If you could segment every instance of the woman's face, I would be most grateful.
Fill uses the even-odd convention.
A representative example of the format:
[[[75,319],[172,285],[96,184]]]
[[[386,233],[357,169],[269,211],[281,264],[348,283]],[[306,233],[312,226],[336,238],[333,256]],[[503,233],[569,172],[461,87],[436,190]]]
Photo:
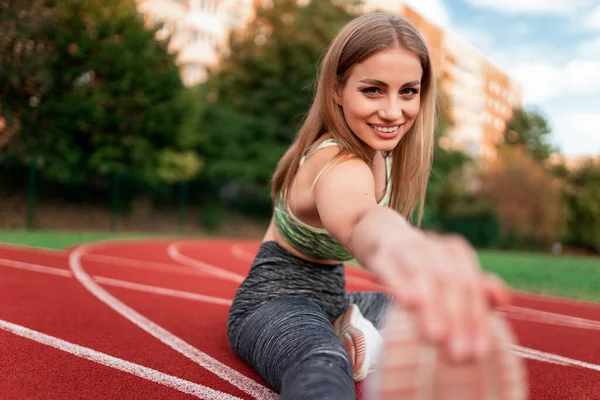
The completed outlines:
[[[334,94],[334,99],[337,104],[342,107],[346,122],[355,135],[374,150],[379,151],[391,151],[396,147],[406,132],[410,130],[419,112],[421,83],[423,71],[418,57],[413,53],[398,47],[394,47],[376,53],[360,63],[354,65],[344,86],[337,89]]]

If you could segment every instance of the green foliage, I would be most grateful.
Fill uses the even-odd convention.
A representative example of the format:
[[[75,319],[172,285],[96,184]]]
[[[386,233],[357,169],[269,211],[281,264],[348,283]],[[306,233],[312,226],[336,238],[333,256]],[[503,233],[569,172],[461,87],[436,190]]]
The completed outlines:
[[[184,116],[191,110],[182,97],[183,88],[174,58],[167,50],[167,44],[155,39],[155,32],[145,28],[132,0],[67,0],[46,5],[55,25],[41,33],[34,30],[29,33],[34,41],[45,39],[52,44],[52,57],[45,59],[40,67],[49,77],[46,91],[35,93],[36,102],[31,104],[20,97],[15,97],[13,109],[22,110],[20,114],[32,116],[22,119],[21,133],[9,144],[9,151],[23,160],[32,155],[41,157],[46,161],[42,174],[46,179],[62,183],[83,184],[97,177],[109,177],[115,174],[134,175],[138,181],[156,185],[163,179],[171,181],[190,178],[199,171],[201,163],[196,155],[187,150],[198,142],[190,132],[183,129]]]
[[[570,244],[594,249],[600,253],[600,164],[590,161],[571,173],[568,179],[568,185],[565,194],[565,198],[567,206],[567,240]]]
[[[496,244],[501,234],[499,217],[493,208],[480,204],[470,204],[466,203],[453,209],[444,216],[442,221],[444,228],[447,232],[457,233],[465,237],[474,246],[478,248],[486,248]]]
[[[214,231],[219,228],[226,216],[226,211],[222,205],[214,203],[210,203],[204,205],[201,210],[199,220],[199,224],[203,227],[209,231]]]
[[[294,1],[277,1],[270,7],[258,9],[256,19],[243,31],[233,35],[228,54],[224,55],[218,71],[212,72],[202,90],[207,100],[202,116],[200,130],[207,138],[199,148],[200,152],[206,156],[206,177],[221,181],[232,181],[266,187],[279,159],[292,141],[312,100],[316,69],[328,43],[342,26],[352,18],[343,8],[328,1],[314,1],[306,6],[300,6]]]
[[[554,149],[550,146],[547,142],[551,129],[549,122],[541,112],[535,109],[528,110],[522,109],[513,110],[513,117],[507,127],[505,134],[505,145],[523,145],[536,160],[541,161],[547,160]]]
[[[55,2],[48,0],[0,0],[0,144],[1,149],[20,129],[22,121],[28,121],[37,117],[37,112],[33,106],[49,91],[52,78],[48,65],[55,55],[54,46],[48,34],[56,23],[56,13],[49,7]]]

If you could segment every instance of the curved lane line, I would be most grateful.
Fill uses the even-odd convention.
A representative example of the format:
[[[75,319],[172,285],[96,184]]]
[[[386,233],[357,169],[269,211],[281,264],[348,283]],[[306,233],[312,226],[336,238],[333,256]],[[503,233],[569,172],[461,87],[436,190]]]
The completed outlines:
[[[170,257],[181,264],[186,265],[198,271],[213,275],[220,278],[238,283],[241,283],[245,278],[244,276],[203,262],[191,257],[182,254],[178,248],[178,246],[186,242],[173,242],[167,247],[167,252]]]
[[[142,329],[181,354],[187,357],[217,376],[243,391],[258,399],[275,399],[279,398],[273,391],[204,353],[167,330],[134,310],[110,294],[95,282],[85,271],[81,263],[81,258],[92,245],[88,244],[76,248],[69,255],[69,263],[74,276],[88,291],[115,311]]]
[[[161,384],[187,394],[193,395],[199,398],[209,400],[240,400],[239,398],[204,386],[199,384],[166,374],[144,366],[130,362],[78,345],[69,342],[19,325],[2,320],[0,320],[0,329],[74,355],[102,365],[122,371],[156,383]]]

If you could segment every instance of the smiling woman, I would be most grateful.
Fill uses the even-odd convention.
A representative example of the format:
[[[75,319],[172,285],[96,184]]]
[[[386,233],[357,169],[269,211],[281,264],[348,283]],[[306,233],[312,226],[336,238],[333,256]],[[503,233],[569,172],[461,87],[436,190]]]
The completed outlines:
[[[351,73],[343,87],[337,89],[334,95],[335,102],[342,108],[347,125],[357,137],[375,151],[391,152],[413,125],[420,108],[420,98],[421,78],[423,71],[419,58],[413,53],[399,47],[395,47],[378,53],[353,67]]]
[[[509,297],[503,283],[482,273],[474,252],[465,240],[423,234],[408,221],[415,213],[419,222],[431,166],[436,93],[429,52],[423,38],[409,22],[395,15],[374,12],[352,20],[336,35],[322,63],[315,99],[294,143],[282,158],[273,176],[274,215],[249,274],[239,287],[228,315],[228,338],[233,350],[259,372],[285,399],[356,399],[354,381],[363,380],[378,361],[383,346],[380,384],[373,392],[375,398],[413,399],[423,390],[444,394],[446,399],[481,400],[481,392],[489,393],[488,398],[523,399],[524,389],[522,365],[509,349],[510,333],[493,308],[506,304]],[[343,261],[354,258],[378,277],[392,292],[346,293]],[[385,342],[380,331],[391,320]]]

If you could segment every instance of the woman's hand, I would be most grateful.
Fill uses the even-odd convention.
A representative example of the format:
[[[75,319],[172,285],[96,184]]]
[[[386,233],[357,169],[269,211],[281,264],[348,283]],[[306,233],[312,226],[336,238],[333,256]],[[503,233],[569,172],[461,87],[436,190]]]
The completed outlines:
[[[404,238],[382,238],[381,242],[366,266],[378,274],[385,284],[389,286],[399,303],[405,307],[417,312],[421,328],[427,339],[444,344],[450,357],[458,361],[473,357],[478,358],[485,356],[490,350],[490,325],[487,317],[488,309],[488,299],[497,304],[503,304],[505,300],[502,288],[495,280],[485,277],[482,273],[474,251],[464,239],[454,236],[431,236],[415,232],[415,234]]]
[[[420,326],[426,339],[443,344],[452,360],[465,360],[472,357],[479,358],[487,355],[490,349],[491,335],[488,314],[490,306],[495,307],[506,305],[510,298],[508,290],[498,278],[483,273],[474,250],[466,240],[456,236],[442,236],[424,233],[412,227],[392,210],[380,208],[368,213],[355,227],[351,243],[353,253],[359,263],[375,273],[390,290],[401,306],[416,312]]]

